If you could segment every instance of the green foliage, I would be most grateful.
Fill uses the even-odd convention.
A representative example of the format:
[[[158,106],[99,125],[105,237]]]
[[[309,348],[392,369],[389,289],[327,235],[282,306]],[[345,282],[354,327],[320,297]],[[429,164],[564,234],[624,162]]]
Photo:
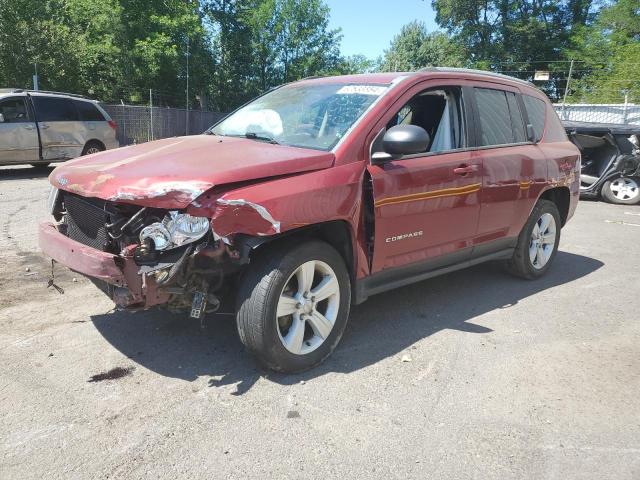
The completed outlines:
[[[626,97],[629,102],[640,103],[640,77],[637,70],[640,65],[640,0],[620,0],[603,9],[593,24],[580,30],[573,39],[572,55],[581,59],[580,68],[584,73],[574,84],[570,91],[569,102],[620,103]]]
[[[389,49],[385,51],[381,66],[381,71],[414,71],[424,67],[436,66],[461,67],[465,65],[463,48],[458,43],[451,41],[445,33],[439,32],[428,33],[426,26],[423,22],[415,21],[402,27],[401,31],[392,41]]]

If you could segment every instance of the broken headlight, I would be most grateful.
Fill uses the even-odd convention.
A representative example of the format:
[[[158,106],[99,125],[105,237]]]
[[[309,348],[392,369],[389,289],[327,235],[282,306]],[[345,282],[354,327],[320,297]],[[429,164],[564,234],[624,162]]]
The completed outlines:
[[[187,214],[183,214],[176,211],[170,211],[161,222],[154,223],[142,229],[140,233],[140,241],[144,244],[146,239],[152,240],[156,250],[165,250],[178,247],[198,240],[204,236],[209,230],[209,219],[205,217],[195,217]]]

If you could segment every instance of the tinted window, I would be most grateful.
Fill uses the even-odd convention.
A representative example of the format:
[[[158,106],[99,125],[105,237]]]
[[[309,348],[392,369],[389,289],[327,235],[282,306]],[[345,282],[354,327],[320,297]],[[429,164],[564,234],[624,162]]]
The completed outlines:
[[[511,120],[512,131],[513,135],[513,141],[516,143],[527,141],[525,126],[518,102],[514,93],[506,92],[506,95],[508,103]]]
[[[25,102],[23,98],[13,98],[1,101],[0,102],[0,112],[4,117],[4,123],[21,123],[29,121],[29,117]]]
[[[546,103],[541,100],[524,94],[522,97],[526,109],[529,122],[533,127],[535,134],[535,141],[537,142],[541,139],[544,132]]]
[[[511,144],[518,142],[515,138],[512,126],[512,116],[509,107],[506,92],[497,90],[477,88],[475,90],[480,120],[480,126],[482,134],[481,139],[482,146]]]
[[[77,121],[77,112],[71,100],[63,98],[34,96],[33,99],[36,111],[38,121],[43,122],[70,121]]]
[[[73,102],[75,105],[78,112],[79,118],[82,121],[105,121],[104,117],[95,105],[95,104],[86,101],[74,100]]]

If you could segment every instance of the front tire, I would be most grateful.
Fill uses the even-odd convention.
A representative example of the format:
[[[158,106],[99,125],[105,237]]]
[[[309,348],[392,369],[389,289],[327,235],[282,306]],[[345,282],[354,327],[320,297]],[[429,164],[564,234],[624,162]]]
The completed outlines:
[[[291,373],[303,371],[318,365],[330,355],[339,343],[347,323],[351,300],[351,288],[349,276],[342,257],[328,244],[318,241],[310,241],[296,246],[289,244],[268,249],[252,261],[241,283],[238,297],[237,320],[238,333],[243,344],[265,366],[276,371]]]
[[[607,181],[603,186],[601,192],[604,199],[610,203],[629,205],[634,205],[640,202],[640,178],[636,177],[621,177]]]
[[[519,235],[517,244],[512,257],[507,264],[508,270],[515,275],[527,279],[537,279],[546,273],[556,255],[560,238],[561,218],[557,207],[552,201],[541,199],[536,204],[527,222]]]

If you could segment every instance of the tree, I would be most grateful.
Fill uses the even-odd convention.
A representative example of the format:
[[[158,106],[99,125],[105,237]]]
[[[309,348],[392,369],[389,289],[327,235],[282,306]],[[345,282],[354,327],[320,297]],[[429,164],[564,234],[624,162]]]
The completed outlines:
[[[392,41],[389,49],[384,52],[381,67],[381,71],[414,71],[424,67],[437,66],[462,67],[465,63],[463,50],[459,45],[451,41],[443,32],[428,32],[424,22],[414,21],[402,27],[401,31]]]
[[[618,2],[603,9],[593,24],[580,30],[573,40],[572,56],[581,59],[580,68],[585,74],[573,84],[568,101],[575,101],[606,103],[620,103],[626,97],[628,101],[640,103],[640,78],[637,72],[640,61],[640,0],[619,0]]]

